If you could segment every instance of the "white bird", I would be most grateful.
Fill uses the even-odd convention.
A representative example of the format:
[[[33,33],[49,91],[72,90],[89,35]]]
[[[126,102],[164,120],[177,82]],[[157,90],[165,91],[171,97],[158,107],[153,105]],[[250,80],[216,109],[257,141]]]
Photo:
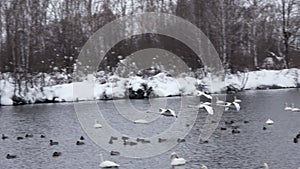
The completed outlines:
[[[231,106],[232,104],[236,110],[239,111],[240,111],[240,107],[241,108],[239,103],[234,102],[230,103],[231,102],[225,102],[225,104],[219,106],[224,106],[225,107],[225,111],[228,111]]]
[[[95,120],[94,128],[102,128],[102,125],[97,121],[99,120]]]
[[[264,168],[262,169],[269,169],[269,168],[267,163],[263,163],[262,167]]]
[[[179,158],[177,154],[174,152],[171,154],[171,160],[172,158],[171,164],[172,166],[176,166],[185,165],[186,161],[184,158]]]
[[[213,109],[210,105],[212,104],[208,102],[203,102],[205,103],[201,103],[195,106],[191,105],[188,106],[191,107],[200,109],[204,108],[208,113],[209,114],[213,115],[214,111],[213,113]]]
[[[292,107],[289,107],[287,102],[286,104],[285,102],[285,106],[284,110],[289,111],[293,110],[292,109]]]
[[[216,104],[221,105],[225,104],[226,102],[221,100],[220,101],[218,97],[216,97]]]
[[[137,124],[145,124],[150,123],[146,120],[144,119],[137,119],[139,120],[135,120],[134,123]]]
[[[103,156],[104,155],[100,154],[100,160],[101,162],[99,166],[102,168],[111,168],[116,167],[116,168],[120,166],[121,165],[114,163],[116,162],[109,161],[105,160],[107,161],[104,161]]]
[[[299,112],[300,110],[299,108],[294,107],[294,103],[293,102],[291,109],[292,112]]]
[[[242,102],[239,98],[238,100],[236,96],[234,96],[234,101],[232,102],[241,103]]]
[[[170,109],[166,109],[160,108],[159,111],[160,114],[164,116],[171,117],[176,117],[177,119],[177,115],[176,115],[174,110]]]
[[[206,167],[208,166],[202,165],[200,169],[209,169]]]
[[[212,96],[205,93],[201,91],[198,91],[197,89],[197,96],[203,96],[209,99],[212,99]]]
[[[273,120],[269,119],[265,122],[265,123],[269,125],[271,125],[275,122]]]

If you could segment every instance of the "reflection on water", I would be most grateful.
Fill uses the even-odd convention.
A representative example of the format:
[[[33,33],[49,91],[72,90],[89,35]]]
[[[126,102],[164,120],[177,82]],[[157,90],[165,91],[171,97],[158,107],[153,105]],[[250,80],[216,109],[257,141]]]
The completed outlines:
[[[271,168],[295,168],[300,167],[300,153],[299,148],[300,144],[293,143],[293,139],[300,130],[300,113],[287,112],[283,110],[285,101],[300,106],[300,89],[289,89],[287,90],[248,91],[237,94],[242,101],[240,112],[231,111],[225,112],[217,129],[206,144],[198,144],[197,140],[207,115],[205,111],[200,111],[195,125],[186,137],[186,142],[181,143],[171,150],[158,156],[144,159],[132,159],[119,156],[110,156],[109,153],[99,147],[88,138],[78,122],[72,103],[28,105],[13,107],[0,107],[0,134],[5,133],[9,138],[5,140],[0,140],[0,168],[29,168],[50,168],[98,168],[100,162],[99,153],[103,154],[105,159],[119,163],[123,169],[171,169],[170,162],[170,154],[175,151],[179,156],[183,157],[188,161],[185,166],[175,167],[181,169],[200,168],[201,164],[205,164],[210,169],[226,168],[231,169],[237,168],[253,169],[258,167],[264,162],[268,163]],[[147,137],[161,132],[168,128],[176,120],[168,118],[158,118],[148,125],[135,125],[119,113],[114,107],[112,101],[98,102],[106,120],[116,129],[124,134]],[[143,100],[133,100],[129,101],[120,100],[116,101],[126,109],[126,105],[131,104],[141,111],[149,109],[149,101]],[[176,109],[180,108],[180,98],[168,98],[168,106]],[[275,121],[274,125],[266,126],[268,130],[262,130],[268,117]],[[76,142],[82,136],[86,137],[85,145],[77,146]],[[55,159],[51,156],[54,151],[61,151],[63,155]],[[33,134],[34,138],[15,139],[19,136],[27,134]],[[58,146],[49,146],[49,139],[60,142]],[[8,153],[17,155],[17,159],[5,159]],[[240,133],[232,135],[232,128],[238,128]],[[224,124],[233,120],[234,124]],[[231,100],[233,96],[229,95],[227,100]],[[41,133],[47,138],[40,138]],[[195,101],[199,98],[190,98]]]

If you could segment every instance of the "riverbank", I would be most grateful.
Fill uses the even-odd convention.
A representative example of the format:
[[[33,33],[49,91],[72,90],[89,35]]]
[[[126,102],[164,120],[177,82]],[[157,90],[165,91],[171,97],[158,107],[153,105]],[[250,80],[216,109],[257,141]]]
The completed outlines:
[[[66,83],[60,84],[55,84],[55,80],[49,76],[45,75],[44,79],[47,83],[47,87],[41,87],[41,80],[38,80],[33,84],[20,92],[14,92],[15,88],[15,83],[9,75],[1,76],[6,78],[0,80],[1,105],[8,105],[29,104],[38,103],[61,102],[83,101],[90,100],[103,100],[129,98],[136,99],[140,99],[150,97],[165,97],[185,95],[196,95],[198,89],[208,92],[211,92],[211,81],[209,76],[198,79],[185,75],[177,77],[171,77],[165,73],[159,73],[153,76],[149,77],[133,76],[128,78],[124,78],[114,75],[108,76],[101,74],[103,75],[89,75],[84,79],[79,82]],[[245,90],[266,89],[289,88],[295,88],[300,86],[300,69],[286,69],[282,70],[263,70],[244,73],[230,74],[226,75],[224,85],[220,85],[219,91],[228,92],[236,92]],[[55,79],[69,79],[66,75],[57,74]]]

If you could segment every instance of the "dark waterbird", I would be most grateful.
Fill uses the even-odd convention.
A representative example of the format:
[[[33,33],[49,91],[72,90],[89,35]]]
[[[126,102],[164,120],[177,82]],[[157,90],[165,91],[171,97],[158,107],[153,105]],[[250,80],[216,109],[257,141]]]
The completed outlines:
[[[57,157],[61,156],[62,153],[61,152],[57,152],[55,151],[52,155],[53,157]]]
[[[17,140],[21,140],[25,138],[22,137],[21,136],[17,137]]]
[[[32,138],[34,136],[31,134],[27,134],[26,133],[25,138]]]
[[[86,139],[82,136],[81,135],[80,140],[84,140]]]
[[[45,135],[40,135],[41,138],[45,138]]]
[[[9,159],[13,159],[17,157],[16,155],[7,154],[6,158]]]
[[[77,141],[76,144],[77,145],[84,145],[85,143],[81,141]]]
[[[120,152],[116,151],[112,151],[111,150],[110,155],[115,156],[121,155],[120,154]]]
[[[59,143],[52,140],[50,140],[49,143],[50,146],[56,145],[60,144]]]
[[[6,136],[3,134],[2,133],[2,138],[3,140],[8,139],[8,136]]]

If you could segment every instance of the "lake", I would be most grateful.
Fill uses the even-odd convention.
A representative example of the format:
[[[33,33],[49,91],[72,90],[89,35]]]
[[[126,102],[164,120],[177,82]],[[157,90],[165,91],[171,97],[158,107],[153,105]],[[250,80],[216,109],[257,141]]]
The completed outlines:
[[[284,111],[284,102],[295,103],[295,106],[300,107],[300,89],[279,89],[277,90],[262,90],[241,92],[235,95],[242,100],[240,111],[231,110],[223,113],[221,120],[206,144],[198,144],[199,134],[208,114],[203,110],[198,111],[195,125],[189,126],[191,130],[185,137],[186,141],[178,144],[169,150],[152,157],[144,158],[131,158],[120,156],[111,156],[109,152],[99,146],[89,137],[79,121],[73,103],[41,104],[6,107],[0,107],[0,134],[8,135],[8,139],[0,140],[0,168],[7,169],[13,168],[36,169],[50,169],[59,168],[88,169],[99,168],[99,153],[103,154],[105,159],[119,163],[122,169],[171,169],[170,153],[176,152],[180,157],[184,157],[187,161],[186,165],[175,168],[199,169],[202,163],[210,169],[254,169],[259,167],[265,162],[273,169],[295,169],[300,167],[300,143],[294,143],[293,139],[300,131],[300,113]],[[136,137],[153,137],[166,130],[177,120],[184,117],[189,117],[189,110],[188,105],[184,105],[182,100],[186,99],[188,104],[195,104],[199,101],[199,97],[172,97],[168,98],[156,98],[148,100],[130,100],[98,101],[97,104],[105,120],[116,130],[123,134]],[[148,124],[133,124],[125,115],[121,115],[119,111],[130,112],[129,105],[142,112],[146,112],[152,103],[157,104],[162,103],[166,101],[167,107],[182,111],[178,119],[170,117],[161,117],[154,113],[145,113],[138,116],[142,119],[145,115],[153,121]],[[81,135],[85,137],[85,144],[80,146],[75,144]],[[151,142],[146,151],[155,151],[157,143]],[[19,140],[15,139],[26,134],[33,134],[33,138],[26,138]],[[53,158],[51,154],[55,151],[63,152],[61,156]],[[60,145],[50,146],[49,139],[58,141]],[[17,155],[16,159],[6,159],[7,153]],[[240,133],[232,134],[232,126],[237,126]],[[134,146],[127,146],[125,150],[140,151]],[[274,121],[274,125],[266,125],[265,121],[269,118]],[[233,95],[227,95],[227,100],[232,101]],[[114,144],[121,144],[121,137]],[[100,138],[106,138],[110,137],[109,133]],[[39,136],[45,134],[45,139]],[[235,122],[232,124],[226,124],[231,121]],[[106,130],[104,127],[98,130]],[[228,130],[220,130],[224,127]],[[263,130],[264,125],[267,129]]]

